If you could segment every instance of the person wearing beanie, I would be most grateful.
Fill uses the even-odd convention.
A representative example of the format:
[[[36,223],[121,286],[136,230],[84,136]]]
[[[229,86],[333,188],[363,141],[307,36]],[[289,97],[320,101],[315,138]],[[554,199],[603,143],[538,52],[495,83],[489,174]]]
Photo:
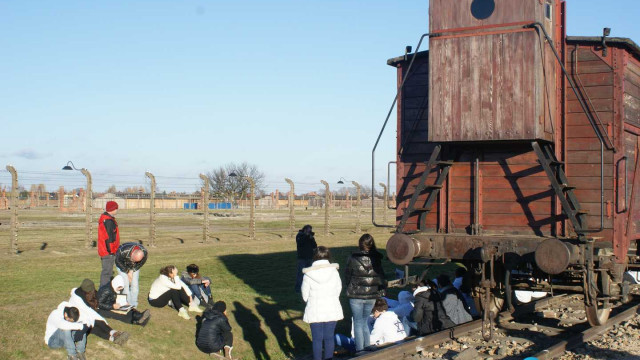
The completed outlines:
[[[100,217],[98,221],[98,238],[97,243],[98,255],[100,256],[102,264],[102,270],[100,280],[100,287],[101,287],[108,283],[113,275],[113,269],[115,262],[115,255],[120,244],[119,231],[118,225],[115,216],[118,210],[118,204],[114,201],[108,201],[105,208],[105,212]]]
[[[98,306],[97,293],[93,281],[89,279],[84,279],[80,287],[72,289],[69,301],[70,304],[78,309],[80,314],[79,322],[84,324],[89,328],[87,333],[93,334],[105,340],[113,342],[118,345],[124,345],[127,341],[130,335],[126,332],[116,331],[110,327],[105,319],[97,312]]]
[[[98,308],[97,313],[106,318],[114,319],[125,323],[144,326],[147,324],[150,318],[150,312],[148,309],[143,312],[138,311],[135,307],[133,308],[125,314],[117,312],[122,306],[118,301],[118,296],[124,288],[125,282],[121,276],[115,276],[113,280],[100,288],[97,293]]]
[[[226,303],[222,301],[218,301],[211,306],[203,315],[202,325],[196,335],[196,345],[198,349],[207,354],[212,354],[220,358],[219,353],[223,351],[225,359],[233,359],[231,353],[233,346],[233,338],[232,329],[228,321],[226,309]]]

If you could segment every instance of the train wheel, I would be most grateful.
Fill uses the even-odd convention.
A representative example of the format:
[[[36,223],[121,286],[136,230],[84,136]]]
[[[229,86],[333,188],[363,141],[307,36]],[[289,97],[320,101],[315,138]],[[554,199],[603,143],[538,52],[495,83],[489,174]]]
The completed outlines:
[[[609,318],[611,308],[605,308],[604,304],[599,301],[594,295],[590,306],[585,304],[585,309],[588,321],[590,325],[595,326],[600,326],[606,323]],[[602,290],[609,288],[609,284],[610,278],[606,273],[598,272],[594,272],[591,275],[597,279],[598,287],[598,292],[603,295],[604,291]]]
[[[585,306],[586,316],[587,314],[587,319],[590,325],[595,326],[600,326],[605,324],[609,317],[611,310],[610,308],[603,308],[596,299],[591,306]]]

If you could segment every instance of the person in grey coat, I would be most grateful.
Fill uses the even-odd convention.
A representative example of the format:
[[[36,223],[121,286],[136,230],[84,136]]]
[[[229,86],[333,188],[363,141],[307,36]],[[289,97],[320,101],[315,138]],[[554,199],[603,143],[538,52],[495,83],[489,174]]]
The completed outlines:
[[[445,273],[437,277],[438,287],[438,291],[440,292],[443,306],[448,317],[457,325],[471,321],[472,317],[467,310],[462,295],[451,283],[450,279]]]

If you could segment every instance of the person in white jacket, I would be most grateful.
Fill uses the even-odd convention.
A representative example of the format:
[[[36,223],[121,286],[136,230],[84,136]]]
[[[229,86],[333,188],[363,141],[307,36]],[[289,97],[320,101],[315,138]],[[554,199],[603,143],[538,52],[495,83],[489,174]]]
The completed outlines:
[[[166,306],[171,302],[172,306],[178,311],[178,315],[189,321],[190,317],[183,305],[189,305],[189,311],[202,313],[203,309],[193,302],[191,297],[192,293],[188,285],[181,281],[179,277],[177,268],[173,265],[164,266],[160,271],[160,276],[152,283],[148,298],[148,301],[151,306],[160,308]]]
[[[79,322],[80,313],[77,308],[66,302],[62,302],[56,309],[51,312],[47,320],[44,340],[48,347],[53,349],[65,347],[69,360],[85,360],[86,335],[86,331],[83,331],[85,325]],[[75,338],[82,334],[81,340],[76,342]]]
[[[314,252],[312,267],[303,268],[303,278],[301,289],[303,300],[307,303],[302,321],[310,324],[312,336],[313,360],[332,359],[335,347],[334,334],[337,321],[343,319],[342,307],[339,300],[342,284],[338,271],[339,265],[330,263],[330,250],[323,246],[318,246]],[[324,358],[323,355],[323,344],[324,346]]]
[[[384,298],[379,298],[376,301],[372,311],[373,317],[376,318],[370,337],[370,343],[378,346],[389,343],[393,343],[404,340],[407,336],[402,321],[399,320],[397,315],[392,311],[388,311],[388,306]]]

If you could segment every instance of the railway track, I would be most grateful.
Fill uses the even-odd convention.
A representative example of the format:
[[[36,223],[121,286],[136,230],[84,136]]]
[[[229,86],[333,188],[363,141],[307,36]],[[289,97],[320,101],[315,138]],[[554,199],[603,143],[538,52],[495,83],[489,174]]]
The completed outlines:
[[[487,343],[483,341],[480,333],[482,324],[481,320],[472,321],[447,330],[421,337],[412,338],[402,343],[382,348],[376,351],[357,354],[353,359],[364,360],[452,358],[461,360],[481,358],[488,359],[521,359],[528,356],[533,356],[539,359],[553,359],[563,355],[565,351],[597,338],[608,331],[617,324],[630,319],[640,312],[640,297],[635,297],[632,303],[614,309],[611,317],[605,325],[598,327],[590,327],[584,318],[582,310],[577,310],[578,316],[572,319],[561,311],[582,301],[577,296],[554,296],[518,307],[514,313],[501,312],[496,319],[496,329],[494,339]],[[554,318],[549,314],[559,314],[562,319]],[[559,306],[561,310],[556,312],[552,309]]]

